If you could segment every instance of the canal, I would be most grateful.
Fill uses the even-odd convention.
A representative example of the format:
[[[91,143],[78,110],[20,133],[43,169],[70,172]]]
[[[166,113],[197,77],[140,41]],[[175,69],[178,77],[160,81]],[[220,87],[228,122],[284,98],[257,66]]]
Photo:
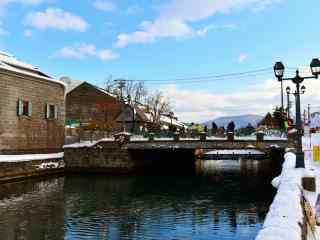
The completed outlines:
[[[167,174],[163,172],[156,174],[140,176],[71,175],[59,176],[43,179],[34,179],[13,183],[0,184],[0,239],[8,240],[23,239],[37,240],[48,239],[52,240],[65,239],[91,239],[95,240],[106,239],[114,240],[123,239],[162,239],[194,239],[208,239],[231,240],[254,239],[262,225],[265,216],[275,193],[271,186],[270,181],[277,173],[269,160],[257,161],[248,160],[236,161],[205,161],[197,160],[193,171],[180,172],[181,174]]]

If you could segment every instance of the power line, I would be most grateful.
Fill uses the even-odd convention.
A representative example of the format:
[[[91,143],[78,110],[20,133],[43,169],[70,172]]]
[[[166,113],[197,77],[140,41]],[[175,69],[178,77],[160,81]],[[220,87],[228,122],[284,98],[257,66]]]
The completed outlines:
[[[124,81],[131,82],[144,82],[147,84],[156,84],[160,85],[165,84],[182,84],[180,83],[187,84],[202,83],[219,81],[235,79],[233,80],[240,80],[245,78],[260,77],[265,77],[274,74],[272,68],[268,67],[269,68],[263,68],[249,71],[229,73],[227,74],[212,75],[198,76],[178,78],[155,79],[132,79],[126,80]],[[290,74],[295,72],[295,68],[291,67],[287,67],[287,71],[286,72]],[[310,72],[304,71],[300,71],[300,73],[308,73]]]
[[[244,75],[252,73],[266,72],[271,70],[271,68],[264,68],[262,69],[254,70],[252,71],[238,72],[226,74],[214,75],[199,76],[191,77],[176,78],[158,79],[145,79],[129,80],[132,81],[136,81],[153,82],[172,81],[179,81],[190,80],[209,79],[219,78],[231,76],[237,76]]]
[[[204,79],[194,80],[176,81],[171,81],[153,82],[146,82],[147,84],[156,85],[168,84],[172,83],[181,84],[188,84],[201,83],[218,82],[225,81],[242,80],[255,78],[265,76],[263,77],[271,76],[270,72],[266,74],[255,74],[242,76],[234,77],[215,78],[211,79]]]

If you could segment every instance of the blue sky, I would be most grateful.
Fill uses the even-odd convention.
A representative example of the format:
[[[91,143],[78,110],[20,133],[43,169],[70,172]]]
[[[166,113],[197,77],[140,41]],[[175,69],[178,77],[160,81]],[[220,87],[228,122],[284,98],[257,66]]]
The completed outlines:
[[[99,85],[110,75],[116,78],[139,79],[170,79],[221,74],[271,68],[276,60],[282,60],[287,66],[294,67],[308,65],[312,58],[319,57],[320,50],[318,25],[320,1],[316,0],[301,1],[275,0],[143,0],[136,1],[122,0],[98,0],[94,1],[84,0],[72,1],[50,0],[0,0],[0,50],[11,53],[20,59],[33,64],[57,78],[66,75],[76,79],[86,80]],[[150,88],[164,90],[172,100],[178,116],[186,121],[201,121],[206,119],[230,114],[253,113],[263,114],[279,102],[278,86],[270,70],[251,76],[216,81],[200,80],[195,83],[184,84],[176,81],[168,81],[164,84],[149,84]],[[265,102],[254,103],[261,95],[266,93]],[[315,94],[307,101],[315,101]]]

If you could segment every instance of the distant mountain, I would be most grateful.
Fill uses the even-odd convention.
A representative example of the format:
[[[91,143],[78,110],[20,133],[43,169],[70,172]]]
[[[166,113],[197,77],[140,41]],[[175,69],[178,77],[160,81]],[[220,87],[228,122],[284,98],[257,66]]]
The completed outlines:
[[[263,118],[263,116],[251,114],[246,115],[230,116],[224,117],[220,117],[203,123],[209,127],[207,128],[211,128],[211,125],[213,121],[216,123],[218,127],[224,126],[226,128],[230,121],[234,121],[236,128],[246,127],[249,123],[253,126],[256,127],[260,120],[261,121]]]

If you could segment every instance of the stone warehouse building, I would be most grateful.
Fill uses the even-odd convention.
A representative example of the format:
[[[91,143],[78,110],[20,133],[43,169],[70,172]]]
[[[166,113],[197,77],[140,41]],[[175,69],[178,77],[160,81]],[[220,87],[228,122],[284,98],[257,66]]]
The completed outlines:
[[[55,80],[42,72],[36,67],[20,61],[10,54],[0,52],[0,154],[35,153],[49,153],[61,151],[64,143],[64,129],[65,113],[64,98],[65,86],[62,82]]]

